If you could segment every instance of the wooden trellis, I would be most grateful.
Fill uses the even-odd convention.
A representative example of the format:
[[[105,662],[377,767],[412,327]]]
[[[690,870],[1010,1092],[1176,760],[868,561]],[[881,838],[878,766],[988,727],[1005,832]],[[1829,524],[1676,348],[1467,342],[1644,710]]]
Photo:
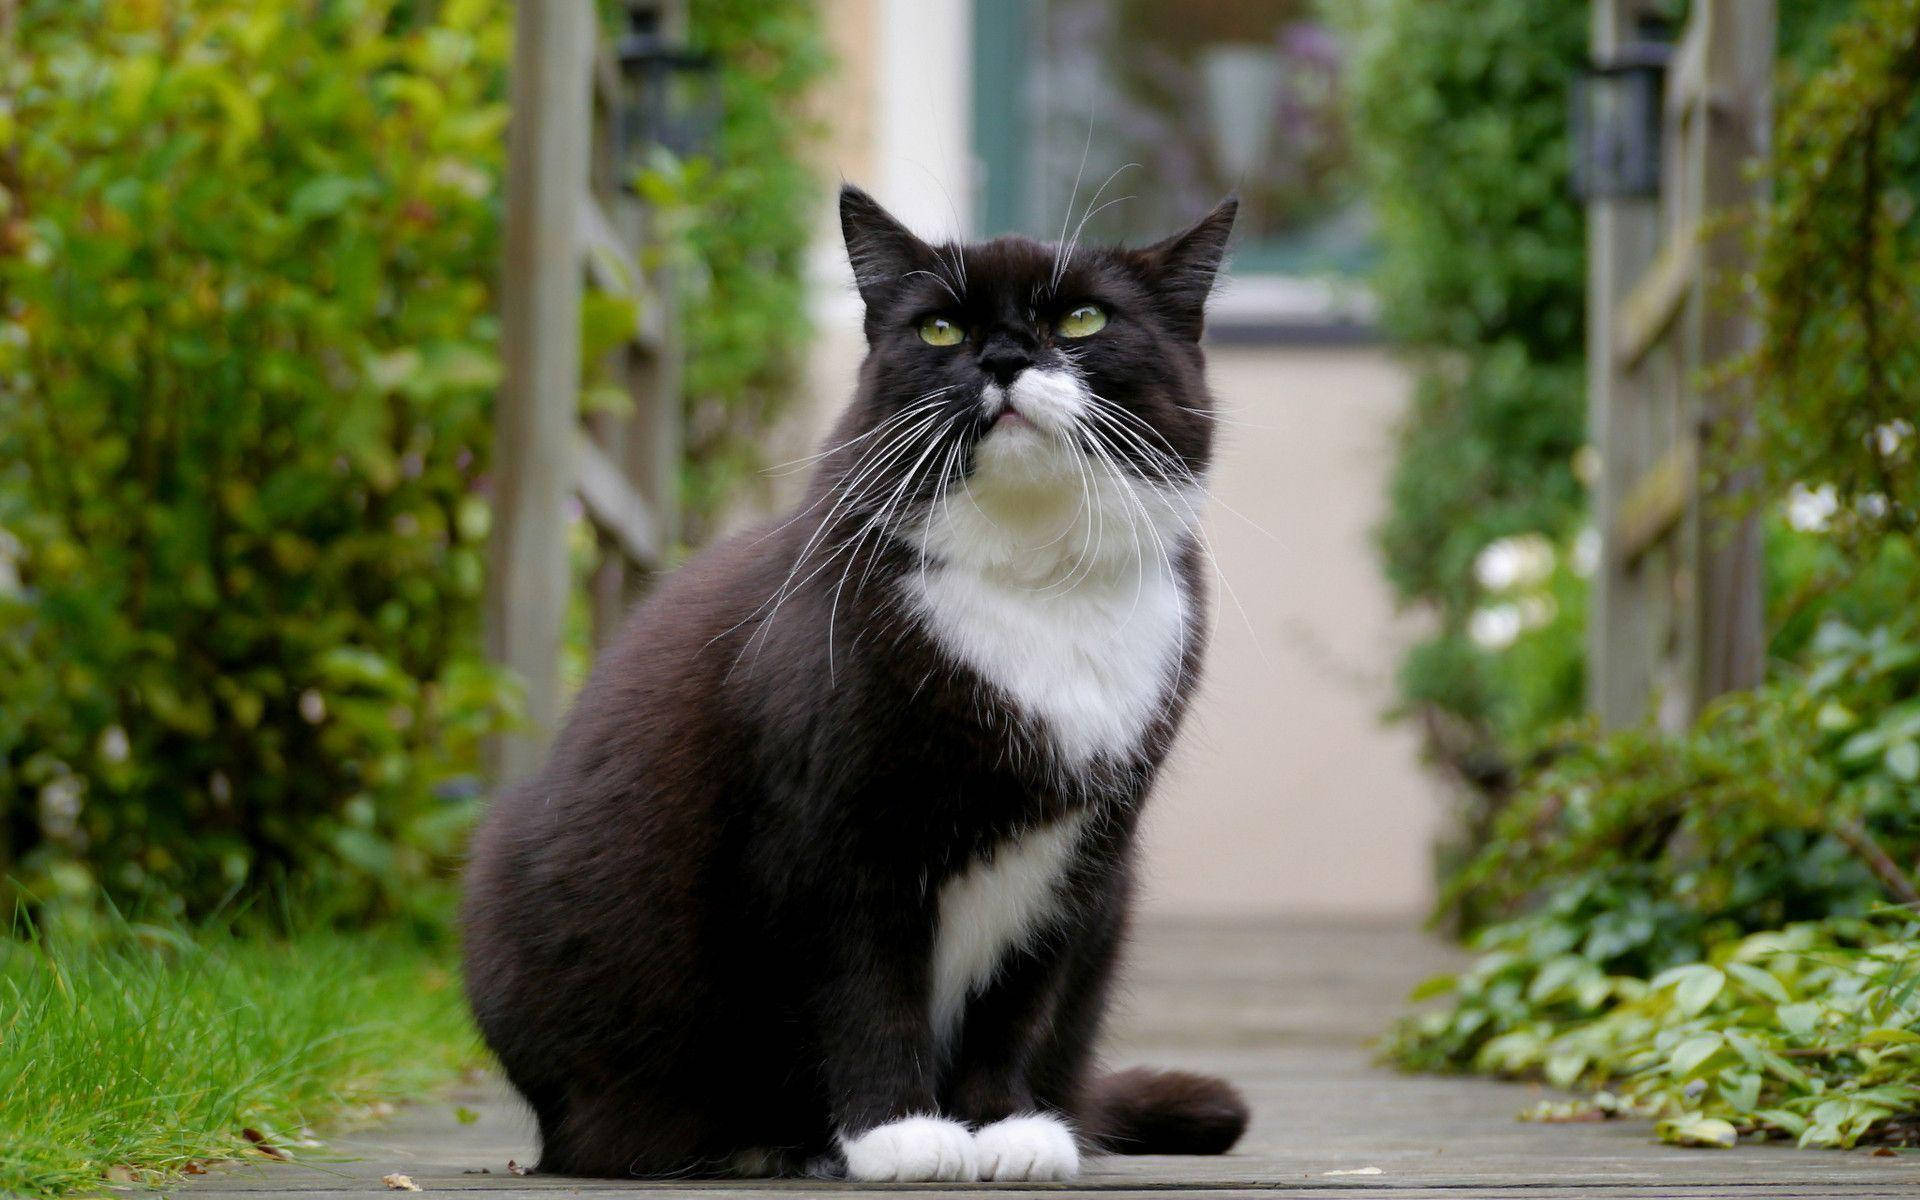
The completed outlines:
[[[625,85],[613,51],[599,35],[594,5],[584,0],[520,0],[516,8],[502,313],[504,379],[496,418],[493,574],[487,617],[491,652],[526,682],[529,730],[503,740],[495,765],[503,779],[531,771],[561,712],[559,665],[570,584],[567,547],[568,497],[577,496],[603,551],[590,588],[596,640],[608,636],[671,544],[680,443],[679,349],[670,288],[642,271],[648,214],[627,187],[617,131]],[[605,367],[632,397],[631,411],[580,418],[582,296],[587,281],[599,290],[633,301],[638,317],[634,331]],[[628,5],[668,37],[684,30],[684,3],[661,0]]]
[[[1706,390],[1703,374],[1752,345],[1755,330],[1732,296],[1748,255],[1742,235],[1725,217],[1754,201],[1769,131],[1775,36],[1775,0],[1696,0],[1667,70],[1662,120],[1664,156],[1659,199],[1598,198],[1589,202],[1589,434],[1601,460],[1593,507],[1601,544],[1590,618],[1590,706],[1608,725],[1630,724],[1653,712],[1668,729],[1684,726],[1714,695],[1759,683],[1765,662],[1758,525],[1723,502],[1742,480],[1715,471],[1709,456],[1746,412],[1731,389]],[[1660,6],[1650,0],[1594,0],[1593,46],[1597,61],[1607,61]]]

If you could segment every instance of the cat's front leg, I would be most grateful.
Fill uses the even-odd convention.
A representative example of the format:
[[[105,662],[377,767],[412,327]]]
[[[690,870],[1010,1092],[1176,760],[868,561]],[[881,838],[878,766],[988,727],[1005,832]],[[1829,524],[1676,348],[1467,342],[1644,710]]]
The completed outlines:
[[[850,1180],[878,1182],[969,1181],[979,1178],[974,1136],[967,1126],[938,1112],[935,1078],[937,1056],[927,1004],[927,937],[913,919],[913,906],[867,903],[853,910],[867,915],[860,927],[839,930],[832,980],[818,992],[815,1018],[820,1032],[836,1137]]]
[[[1007,963],[999,978],[969,1005],[950,1085],[950,1108],[958,1116],[978,1126],[975,1141],[980,1179],[995,1181],[1057,1181],[1076,1177],[1081,1159],[1075,1132],[1062,1114],[1039,1103],[1030,1079],[1036,1052],[1049,1037],[1068,978],[1060,953],[1043,950],[1023,952]]]

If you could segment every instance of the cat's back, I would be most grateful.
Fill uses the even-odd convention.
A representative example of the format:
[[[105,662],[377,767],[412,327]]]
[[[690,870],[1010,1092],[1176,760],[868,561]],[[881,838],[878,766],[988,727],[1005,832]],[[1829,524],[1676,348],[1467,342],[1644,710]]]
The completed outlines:
[[[761,648],[753,637],[771,601],[780,594],[793,552],[787,528],[771,523],[741,532],[710,546],[658,581],[647,598],[635,607],[618,636],[599,656],[592,673],[574,701],[542,773],[501,799],[503,808],[538,806],[559,823],[588,817],[580,809],[612,807],[631,817],[639,801],[667,799],[698,781],[718,779],[714,767],[731,756],[743,716],[734,709],[734,677],[747,658]]]
[[[473,840],[462,915],[476,1009],[484,1022],[507,999],[583,983],[574,976],[592,969],[578,951],[609,936],[631,940],[641,928],[654,961],[693,960],[695,928],[691,922],[614,920],[620,913],[684,911],[717,863],[716,847],[725,833],[724,798],[740,792],[745,722],[730,700],[727,679],[765,597],[777,590],[783,576],[784,531],[772,526],[744,532],[708,548],[659,582],[600,660],[576,699],[541,770],[500,792]]]

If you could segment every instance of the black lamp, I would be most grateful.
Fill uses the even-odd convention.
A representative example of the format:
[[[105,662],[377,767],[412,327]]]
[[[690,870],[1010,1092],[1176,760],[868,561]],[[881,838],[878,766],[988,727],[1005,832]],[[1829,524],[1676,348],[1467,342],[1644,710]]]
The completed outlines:
[[[1651,198],[1658,195],[1661,181],[1664,80],[1671,53],[1670,42],[1640,39],[1622,46],[1610,59],[1591,65],[1576,81],[1573,96],[1573,184],[1582,200]]]
[[[653,4],[631,3],[626,7],[627,29],[617,44],[616,54],[625,87],[625,102],[619,117],[621,160],[632,173],[644,168],[650,150],[660,146],[685,159],[709,152],[721,117],[718,62],[712,54],[669,41],[661,32],[661,13]]]

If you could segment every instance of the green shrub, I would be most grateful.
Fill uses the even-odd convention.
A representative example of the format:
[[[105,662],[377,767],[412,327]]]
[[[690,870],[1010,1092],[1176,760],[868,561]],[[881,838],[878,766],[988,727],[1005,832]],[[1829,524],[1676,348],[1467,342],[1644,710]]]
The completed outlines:
[[[1660,1137],[1686,1145],[1729,1146],[1743,1133],[1792,1136],[1805,1145],[1848,1146],[1865,1137],[1910,1140],[1920,1128],[1920,899],[1920,576],[1912,422],[1920,403],[1912,298],[1920,289],[1911,204],[1920,171],[1920,0],[1798,6],[1784,32],[1796,83],[1786,93],[1772,173],[1778,182],[1758,228],[1762,345],[1746,364],[1761,402],[1751,441],[1740,448],[1765,475],[1769,522],[1773,679],[1757,690],[1724,697],[1687,733],[1569,731],[1488,826],[1485,843],[1449,885],[1444,908],[1505,919],[1479,933],[1481,955],[1465,973],[1433,981],[1424,994],[1445,1003],[1400,1025],[1388,1049],[1405,1066],[1538,1076],[1558,1086],[1608,1089],[1589,1100],[1543,1105],[1544,1120],[1654,1114]],[[1834,30],[1828,57],[1792,43]]]
[[[1580,1100],[1542,1102],[1528,1116],[1549,1122],[1652,1115],[1661,1139],[1683,1145],[1727,1148],[1742,1134],[1794,1137],[1804,1146],[1851,1147],[1863,1138],[1908,1140],[1920,1111],[1920,924],[1887,912],[1871,918],[1831,918],[1748,935],[1716,946],[1707,960],[1680,964],[1647,978],[1610,973],[1568,941],[1563,930],[1544,918],[1488,931],[1481,944],[1488,950],[1466,973],[1429,980],[1425,995],[1448,997],[1449,1007],[1408,1020],[1395,1032],[1388,1051],[1408,1065],[1542,1078],[1560,1088],[1602,1088]]]
[[[1797,91],[1780,124],[1772,200],[1766,209],[1756,278],[1765,333],[1754,363],[1761,383],[1757,437],[1747,450],[1777,488],[1824,489],[1835,500],[1835,530],[1871,538],[1880,533],[1920,535],[1920,359],[1920,223],[1913,219],[1920,192],[1920,4],[1913,0],[1860,0],[1857,19],[1833,33],[1834,67],[1816,73]]]
[[[1377,534],[1387,574],[1402,603],[1428,610],[1436,619],[1432,638],[1410,651],[1401,675],[1403,698],[1428,720],[1430,750],[1471,778],[1479,761],[1504,757],[1510,742],[1578,711],[1583,684],[1577,625],[1558,650],[1553,689],[1519,700],[1504,694],[1505,681],[1532,676],[1500,666],[1501,653],[1469,636],[1475,614],[1490,597],[1474,577],[1475,560],[1490,543],[1516,535],[1539,535],[1567,549],[1585,505],[1573,462],[1583,439],[1584,219],[1569,183],[1568,92],[1587,54],[1587,7],[1550,0],[1504,0],[1476,6],[1473,18],[1422,0],[1389,0],[1343,8],[1357,47],[1350,98],[1383,249],[1376,283],[1387,329],[1419,371],[1413,406],[1401,427],[1388,513]]]
[[[102,885],[121,897],[157,891],[202,911],[230,890],[289,876],[320,877],[348,913],[425,904],[464,827],[477,740],[499,723],[509,694],[476,648],[488,507],[475,489],[486,469],[489,398],[498,377],[494,304],[508,9],[485,0],[27,0],[19,6],[0,119],[0,665],[0,864],[42,895]]]
[[[809,89],[827,72],[829,61],[818,7],[809,0],[690,0],[691,39],[715,53],[721,64],[722,117],[713,159],[683,196],[689,211],[685,237],[693,268],[684,273],[689,455],[683,485],[695,543],[713,517],[761,468],[760,442],[791,396],[809,336],[806,260],[821,183],[817,167],[808,157],[818,129],[808,114]]]
[[[1864,1134],[1897,1135],[1920,1109],[1920,927],[1883,906],[1917,900],[1911,865],[1920,855],[1920,639],[1912,625],[1864,633],[1830,622],[1813,638],[1808,669],[1755,692],[1727,696],[1681,739],[1637,729],[1569,748],[1518,792],[1501,816],[1489,846],[1456,879],[1450,904],[1510,916],[1475,939],[1482,954],[1467,972],[1433,981],[1422,994],[1446,1005],[1401,1024],[1389,1051],[1401,1064],[1427,1069],[1472,1069],[1611,1089],[1603,1107],[1671,1118],[1662,1133],[1676,1141],[1730,1138],[1735,1130],[1790,1133],[1813,1145],[1848,1145]],[[1596,1111],[1578,1105],[1546,1113],[1563,1119]]]

